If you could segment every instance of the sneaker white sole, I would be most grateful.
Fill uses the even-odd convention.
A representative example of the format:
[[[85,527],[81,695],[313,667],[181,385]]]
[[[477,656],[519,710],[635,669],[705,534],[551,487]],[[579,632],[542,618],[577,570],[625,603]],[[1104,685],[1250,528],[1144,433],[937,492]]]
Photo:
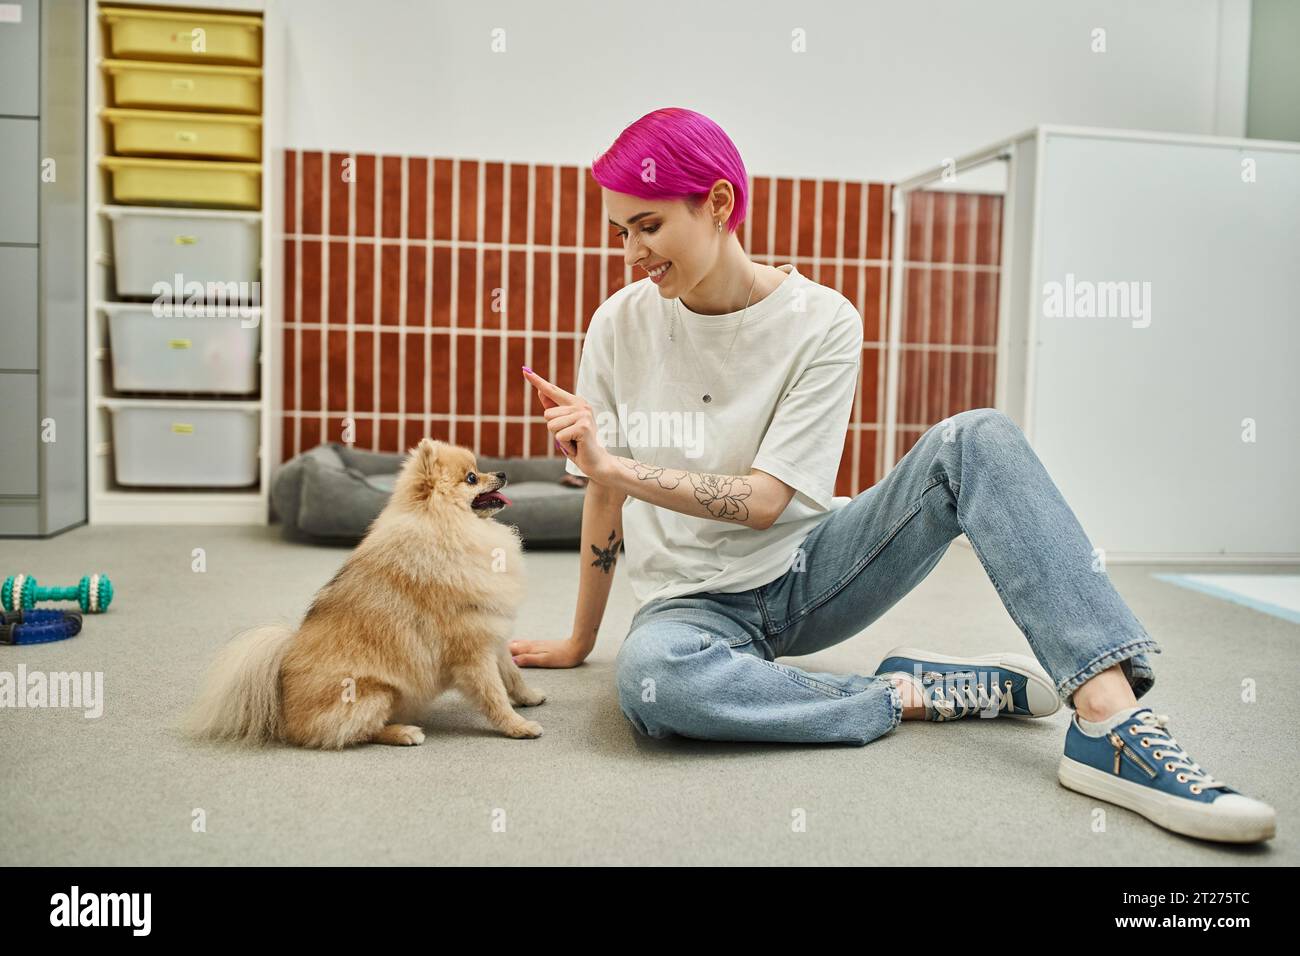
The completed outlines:
[[[1050,716],[1060,709],[1062,703],[1051,679],[1034,657],[1010,653],[996,653],[969,658],[937,653],[929,650],[907,647],[897,647],[885,654],[882,660],[899,656],[945,663],[960,666],[970,666],[987,669],[992,665],[1020,673],[1027,678],[1026,696],[1030,714],[1001,714],[1000,716],[1025,718]]]
[[[1253,843],[1272,838],[1275,834],[1276,816],[1272,807],[1242,795],[1224,794],[1209,804],[1178,797],[1121,778],[1063,755],[1058,766],[1058,779],[1063,786],[1133,811],[1172,831],[1197,838],[1224,842]]]

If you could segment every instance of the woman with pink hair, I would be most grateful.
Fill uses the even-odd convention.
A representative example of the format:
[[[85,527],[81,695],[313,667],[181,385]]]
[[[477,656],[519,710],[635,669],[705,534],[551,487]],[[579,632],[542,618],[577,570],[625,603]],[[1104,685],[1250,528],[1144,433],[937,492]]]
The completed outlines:
[[[1196,765],[1167,729],[1167,718],[1137,703],[1155,684],[1148,654],[1161,650],[1103,573],[1093,569],[1093,546],[1018,426],[1000,410],[973,408],[930,427],[886,477],[851,499],[833,493],[861,364],[863,321],[848,298],[784,265],[753,262],[736,237],[748,209],[748,175],[735,144],[715,122],[691,109],[667,108],[648,113],[626,129],[591,168],[631,268],[642,277],[612,294],[592,315],[573,393],[523,369],[541,396],[549,430],[568,458],[566,470],[589,479],[584,502],[579,600],[572,635],[564,641],[516,640],[510,650],[520,666],[567,667],[581,663],[593,648],[620,549],[639,605],[616,660],[620,708],[638,733],[720,740],[869,743],[906,719],[1031,718],[1052,715],[1064,703],[1073,710],[1057,777],[1066,787],[1130,808],[1168,829],[1208,839],[1250,843],[1274,836],[1274,808],[1237,792]],[[812,654],[860,633],[921,582],[963,532],[1033,653],[961,657],[913,647],[893,648],[871,675],[810,672],[777,659]]]

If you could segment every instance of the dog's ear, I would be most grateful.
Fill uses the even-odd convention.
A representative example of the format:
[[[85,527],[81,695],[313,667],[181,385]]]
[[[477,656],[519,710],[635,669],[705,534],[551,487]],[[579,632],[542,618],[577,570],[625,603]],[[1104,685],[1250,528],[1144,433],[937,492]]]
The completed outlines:
[[[409,450],[410,456],[415,459],[420,469],[431,473],[445,447],[444,443],[435,439],[427,437],[421,439],[415,447]]]
[[[410,449],[398,483],[395,489],[412,504],[425,500],[429,497],[437,483],[438,467],[439,459],[445,448],[445,444],[434,439],[422,438],[415,446]]]
[[[431,473],[432,469],[438,460],[440,443],[433,439],[422,438],[416,445],[408,448],[406,455],[401,464],[400,470],[409,473]]]

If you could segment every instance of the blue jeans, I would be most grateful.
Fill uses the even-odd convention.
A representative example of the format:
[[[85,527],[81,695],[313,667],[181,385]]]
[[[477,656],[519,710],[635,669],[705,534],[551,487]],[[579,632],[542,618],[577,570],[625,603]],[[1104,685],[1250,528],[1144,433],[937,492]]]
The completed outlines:
[[[956,536],[965,533],[1006,608],[1069,708],[1076,688],[1117,662],[1139,699],[1155,681],[1145,651],[1161,651],[1094,561],[1093,549],[1080,524],[1018,426],[999,410],[983,408],[966,411],[929,428],[887,476],[818,523],[792,555],[789,570],[765,585],[738,593],[707,592],[650,601],[637,610],[616,661],[620,709],[641,734],[719,740],[867,743],[897,726],[903,714],[899,692],[886,677],[810,672],[776,660],[815,653],[863,631],[928,575]]]

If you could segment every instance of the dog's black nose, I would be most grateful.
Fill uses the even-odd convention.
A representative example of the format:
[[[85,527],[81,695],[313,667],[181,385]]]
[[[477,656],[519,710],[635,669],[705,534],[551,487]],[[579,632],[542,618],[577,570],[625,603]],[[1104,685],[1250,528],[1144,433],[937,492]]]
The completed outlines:
[[[495,473],[496,475],[502,482],[504,484],[506,480],[506,474],[503,470]]]

